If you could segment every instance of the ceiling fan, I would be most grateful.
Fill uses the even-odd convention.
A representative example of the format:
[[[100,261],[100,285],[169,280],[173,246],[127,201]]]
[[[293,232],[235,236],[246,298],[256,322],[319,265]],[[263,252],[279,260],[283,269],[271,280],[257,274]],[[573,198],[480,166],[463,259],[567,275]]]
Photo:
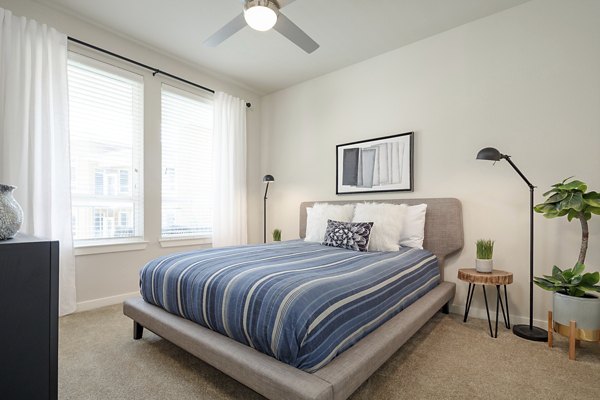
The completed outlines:
[[[243,12],[203,42],[208,46],[215,47],[243,28],[247,25],[256,30],[261,31],[267,31],[273,28],[306,52],[310,54],[320,47],[318,44],[296,25],[283,14],[280,11],[281,8],[291,3],[296,0],[240,0],[244,3]]]

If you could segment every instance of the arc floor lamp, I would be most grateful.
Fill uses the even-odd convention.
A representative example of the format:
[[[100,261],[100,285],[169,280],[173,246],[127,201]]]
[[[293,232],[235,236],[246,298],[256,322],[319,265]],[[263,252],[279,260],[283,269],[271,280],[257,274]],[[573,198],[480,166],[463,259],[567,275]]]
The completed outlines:
[[[267,197],[269,185],[270,183],[275,181],[274,177],[273,176],[268,174],[263,177],[263,183],[266,183],[266,185],[263,203],[263,242],[266,243],[266,231],[267,211]]]
[[[538,327],[533,326],[533,289],[534,267],[534,235],[533,212],[534,191],[535,187],[524,175],[512,161],[509,155],[501,154],[496,148],[487,147],[479,151],[476,158],[479,160],[495,161],[506,160],[525,182],[528,186],[530,191],[530,205],[529,209],[530,213],[530,263],[529,298],[530,302],[529,307],[529,325],[513,325],[513,333],[522,338],[534,341],[547,341],[547,331]]]

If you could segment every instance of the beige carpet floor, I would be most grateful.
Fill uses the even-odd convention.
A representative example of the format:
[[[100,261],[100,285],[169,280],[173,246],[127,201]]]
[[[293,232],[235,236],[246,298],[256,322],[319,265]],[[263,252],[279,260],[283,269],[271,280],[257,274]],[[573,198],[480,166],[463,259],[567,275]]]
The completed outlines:
[[[600,344],[583,343],[577,352],[577,361],[568,361],[566,338],[556,338],[554,348],[549,349],[546,343],[536,343],[520,339],[502,328],[497,339],[492,339],[487,332],[487,321],[471,319],[464,325],[460,316],[438,314],[395,354],[366,382],[352,396],[352,400],[390,399],[600,399]],[[145,330],[143,341],[133,341],[131,320],[122,315],[120,305],[60,318],[59,380],[59,398],[63,400],[110,399],[176,400],[195,399],[263,399],[258,394],[166,341]]]

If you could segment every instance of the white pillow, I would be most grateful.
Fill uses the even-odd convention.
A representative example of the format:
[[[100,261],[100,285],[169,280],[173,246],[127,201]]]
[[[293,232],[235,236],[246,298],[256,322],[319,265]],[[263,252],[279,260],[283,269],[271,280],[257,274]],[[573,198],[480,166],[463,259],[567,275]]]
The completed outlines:
[[[373,222],[370,239],[368,247],[368,251],[398,251],[404,222],[407,205],[403,204],[398,205],[394,204],[380,203],[360,203],[356,205],[352,222]]]
[[[408,247],[423,249],[423,245],[426,213],[427,204],[418,204],[420,205],[408,206],[407,208],[404,221],[404,225],[400,241],[400,245]]]
[[[326,231],[328,219],[344,222],[351,222],[354,211],[354,204],[342,205],[333,205],[325,203],[317,203],[311,208],[307,208],[307,221],[305,241],[323,243]]]

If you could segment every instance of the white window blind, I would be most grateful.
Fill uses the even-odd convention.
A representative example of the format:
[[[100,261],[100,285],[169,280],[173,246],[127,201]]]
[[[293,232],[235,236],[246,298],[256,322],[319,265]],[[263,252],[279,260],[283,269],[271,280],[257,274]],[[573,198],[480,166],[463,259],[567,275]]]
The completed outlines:
[[[208,236],[212,234],[213,182],[212,159],[213,111],[212,100],[162,84],[162,114],[161,133],[162,155],[162,238],[184,238]]]
[[[73,233],[76,246],[90,244],[94,242],[108,242],[121,241],[125,238],[143,238],[143,181],[142,176],[143,154],[143,76],[75,53],[70,53],[68,65],[70,142],[72,178],[71,182],[73,221]]]

